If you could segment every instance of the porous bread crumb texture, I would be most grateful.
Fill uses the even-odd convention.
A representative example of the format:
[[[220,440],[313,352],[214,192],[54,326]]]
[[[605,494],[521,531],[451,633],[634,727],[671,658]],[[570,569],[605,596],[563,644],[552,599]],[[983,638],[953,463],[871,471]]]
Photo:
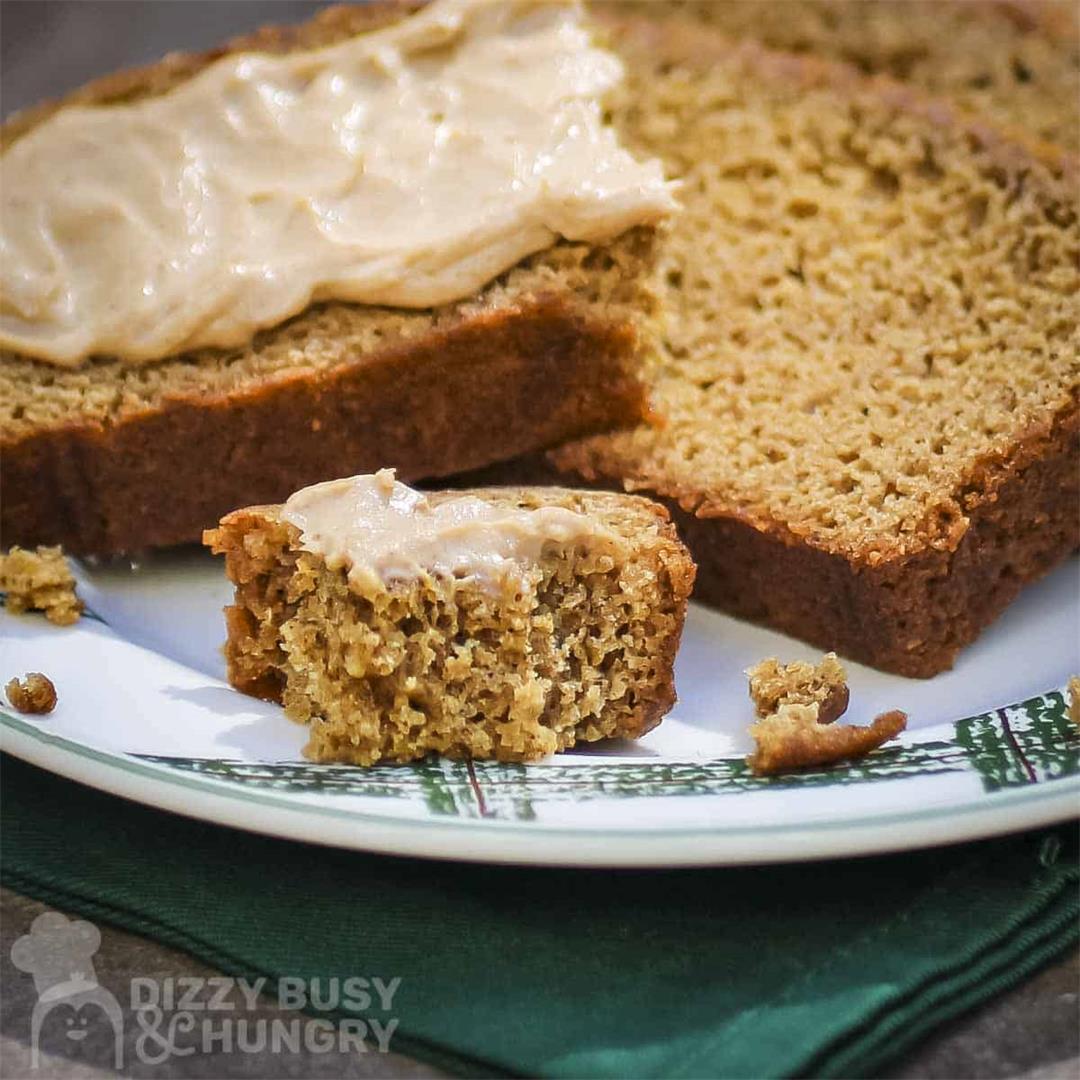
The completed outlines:
[[[76,583],[61,547],[39,547],[32,551],[13,546],[7,554],[0,554],[0,589],[6,593],[5,606],[8,611],[17,614],[29,611],[42,611],[49,621],[58,626],[66,626],[75,623],[81,615],[84,605],[76,594]]]
[[[283,703],[288,716],[310,727],[305,754],[313,760],[364,764],[413,760],[434,752],[450,757],[526,761],[575,745],[613,736],[636,737],[654,726],[675,701],[672,668],[695,570],[661,507],[640,498],[560,490],[493,489],[468,493],[517,506],[559,505],[591,515],[620,539],[616,548],[590,540],[571,545],[549,544],[523,589],[492,595],[467,580],[425,578],[381,587],[350,586],[344,569],[329,569],[319,557],[298,549],[298,531],[277,517],[276,508],[254,508],[229,515],[206,539],[215,551],[226,554],[228,575],[236,587],[235,603],[226,610],[228,678],[240,690]],[[462,494],[430,494],[434,500]]]
[[[527,308],[541,298],[558,297],[582,317],[636,328],[645,336],[656,311],[651,284],[653,230],[642,227],[604,246],[562,242],[519,263],[473,298],[424,311],[331,302],[315,305],[281,326],[259,333],[248,347],[224,350],[207,349],[133,367],[102,357],[76,370],[61,369],[8,352],[0,353],[0,443],[10,444],[45,431],[92,425],[109,425],[188,400],[209,406],[218,398],[254,391],[278,381],[285,383],[384,357],[427,336],[493,313]],[[327,9],[297,27],[268,27],[202,55],[173,54],[155,65],[112,75],[80,89],[59,103],[49,103],[15,117],[0,128],[0,146],[7,146],[63,106],[129,102],[166,92],[227,52],[241,50],[284,52],[332,44],[401,17],[414,5],[390,3]]]
[[[1080,726],[1080,676],[1071,676],[1068,682],[1068,715],[1070,719],[1075,725]]]
[[[634,5],[652,15],[692,16],[730,36],[754,38],[772,48],[849,62],[868,74],[884,74],[957,102],[960,106],[1074,151],[1080,146],[1080,10],[1072,0],[1024,0],[1008,3],[974,0],[856,0],[667,0]]]
[[[5,691],[11,706],[21,713],[42,715],[52,712],[58,702],[54,683],[42,673],[32,672],[27,674],[21,679],[13,678],[5,685]]]
[[[963,120],[951,107],[886,81],[867,81],[844,67],[768,53],[752,43],[731,46],[694,21],[608,15],[608,34],[627,61],[628,78],[613,109],[614,122],[632,152],[659,156],[682,183],[683,208],[664,239],[661,296],[668,319],[654,397],[666,424],[596,437],[554,452],[560,467],[670,497],[700,517],[726,517],[870,566],[929,548],[955,549],[973,509],[989,498],[1022,446],[1038,457],[1055,424],[1077,412],[1078,171],[1075,158],[1026,148],[982,122]]]
[[[768,658],[747,670],[749,694],[759,718],[768,717],[787,705],[818,705],[816,720],[821,724],[831,723],[844,713],[849,703],[849,690],[846,679],[846,672],[835,653],[828,653],[817,665],[804,661],[782,664],[775,658]]]
[[[818,704],[781,704],[777,712],[758,720],[750,729],[755,745],[755,752],[746,760],[754,775],[767,776],[797,769],[828,764],[863,757],[898,735],[906,728],[907,716],[901,711],[891,711],[877,716],[869,726],[826,724],[820,723]]]

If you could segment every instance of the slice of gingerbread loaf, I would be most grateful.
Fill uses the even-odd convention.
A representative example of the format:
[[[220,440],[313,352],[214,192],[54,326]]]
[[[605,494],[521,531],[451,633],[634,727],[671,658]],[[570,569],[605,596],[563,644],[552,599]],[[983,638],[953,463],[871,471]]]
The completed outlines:
[[[59,544],[74,554],[111,554],[196,540],[235,506],[278,501],[300,487],[337,475],[342,461],[363,472],[392,459],[408,481],[443,476],[640,420],[648,409],[639,360],[652,335],[654,220],[634,214],[611,231],[570,238],[556,228],[549,243],[489,276],[485,285],[450,299],[359,298],[333,286],[313,294],[309,306],[242,341],[163,347],[157,359],[113,355],[119,346],[100,344],[76,364],[51,362],[29,347],[42,312],[63,311],[68,279],[48,288],[36,260],[9,258],[0,288],[5,324],[19,339],[0,348],[0,529],[7,544]],[[293,89],[275,94],[253,74],[275,58],[309,65],[290,87],[336,86],[335,50],[361,46],[366,38],[403,22],[417,4],[373,3],[324,10],[297,27],[269,27],[201,55],[174,54],[149,67],[107,76],[64,98],[7,119],[0,130],[7,191],[2,222],[23,237],[51,204],[34,189],[20,202],[14,181],[40,168],[41,145],[62,146],[49,132],[76,120],[143,125],[144,110],[189,99],[192,86],[230,64],[243,76],[227,84],[248,103],[250,119],[228,113],[243,142],[237,161],[257,160],[271,134],[299,131]],[[618,77],[618,60],[596,47],[572,9],[473,3],[434,6],[424,26],[444,43],[439,48],[397,45],[348,83],[346,98],[423,68],[429,91],[409,130],[436,125],[441,145],[505,145],[488,132],[466,136],[441,123],[436,100],[458,101],[443,77],[477,33],[517,43],[555,41],[573,64],[595,60],[604,79]],[[377,167],[369,157],[372,195],[351,200],[360,214],[389,191],[413,191],[418,215],[430,197],[430,168],[403,181],[378,180],[385,168],[405,168],[415,151],[390,154]],[[72,198],[91,207],[64,225],[65,237],[127,219],[117,208],[90,212],[111,188],[80,172]],[[260,264],[246,258],[224,262],[232,269],[211,287],[194,277],[183,291],[224,316],[246,310],[230,291],[232,270]],[[599,113],[599,90],[580,78],[555,87],[552,97]],[[445,220],[451,221],[479,202],[466,168]],[[349,115],[362,127],[348,138],[369,147],[368,121],[380,111],[360,102]],[[279,221],[303,220],[319,199],[302,184],[294,206]],[[101,248],[128,265],[128,242],[103,226]],[[174,201],[148,197],[130,220],[157,220]],[[495,245],[478,233],[466,267],[491,258]],[[195,219],[224,212],[212,184]],[[381,243],[407,233],[383,221],[374,230]],[[157,297],[156,281],[148,280],[121,295]],[[243,206],[255,214],[272,201],[257,190]],[[105,287],[120,275],[85,273],[86,284]],[[512,188],[522,161],[507,155],[506,184]],[[243,280],[286,280],[291,276],[243,271]],[[509,198],[494,199],[494,220],[509,212]],[[205,156],[211,165],[230,159],[220,146]],[[614,203],[590,180],[585,186],[610,208]],[[400,278],[405,287],[423,276],[414,266]],[[241,238],[264,235],[259,228],[236,225]],[[91,309],[92,316],[113,318],[106,302]],[[559,199],[545,196],[545,212],[561,212]],[[494,172],[478,152],[475,165],[485,177]],[[510,110],[516,125],[526,113],[520,102]],[[269,99],[293,102],[267,114]],[[172,266],[164,254],[150,266]],[[58,255],[43,266],[64,266]]]
[[[529,760],[582,743],[610,737],[637,737],[654,727],[675,702],[673,667],[695,568],[662,507],[641,497],[553,488],[498,488],[421,494],[384,471],[304,488],[282,505],[238,509],[205,535],[205,543],[222,555],[237,594],[226,611],[228,679],[238,690],[283,704],[289,717],[309,726],[308,758],[360,764],[418,759],[430,753],[511,761]]]
[[[667,319],[654,382],[654,407],[665,422],[578,441],[553,453],[566,482],[617,486],[666,500],[699,568],[696,598],[885,671],[923,678],[944,670],[1021,590],[1080,546],[1080,374],[1077,318],[1080,164],[1075,156],[1031,144],[914,89],[820,60],[769,52],[749,41],[734,45],[694,19],[636,18],[613,7],[607,17],[609,39],[630,73],[612,115],[624,143],[637,155],[657,156],[680,185],[681,210],[664,239],[660,293]]]

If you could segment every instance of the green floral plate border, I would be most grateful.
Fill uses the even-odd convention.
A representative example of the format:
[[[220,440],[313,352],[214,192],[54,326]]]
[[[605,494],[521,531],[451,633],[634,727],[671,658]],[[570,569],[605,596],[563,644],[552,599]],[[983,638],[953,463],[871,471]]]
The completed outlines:
[[[594,866],[637,866],[751,863],[862,854],[968,840],[1067,819],[1080,813],[1080,730],[1069,721],[1064,690],[1053,690],[1014,705],[916,732],[909,744],[884,749],[859,762],[771,779],[753,778],[740,758],[705,761],[580,760],[571,755],[557,763],[533,766],[431,760],[412,766],[386,766],[367,769],[296,762],[258,764],[233,760],[110,753],[60,736],[0,709],[5,750],[32,763],[106,791],[175,812],[244,829],[318,843],[399,854],[484,861]],[[897,811],[832,814],[806,821],[754,824],[725,822],[723,795],[815,790],[950,776],[977,780],[975,796]],[[715,809],[715,821],[648,825],[544,821],[544,812],[565,803],[607,805],[636,800],[703,798]],[[376,810],[347,804],[356,796],[375,802]]]

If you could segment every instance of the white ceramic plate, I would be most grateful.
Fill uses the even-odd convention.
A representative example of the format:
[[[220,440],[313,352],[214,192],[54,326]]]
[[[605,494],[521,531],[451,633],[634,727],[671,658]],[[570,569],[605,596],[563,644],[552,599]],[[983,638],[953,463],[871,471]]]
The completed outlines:
[[[56,629],[39,616],[0,615],[0,676],[44,670],[58,686],[59,705],[48,717],[31,717],[0,709],[4,750],[55,773],[157,807],[226,825],[323,844],[417,856],[535,864],[647,866],[748,863],[864,854],[969,840],[1068,819],[1080,812],[1080,733],[1066,718],[1063,687],[1080,666],[1078,560],[1072,560],[1026,593],[950,672],[928,681],[902,679],[849,663],[852,703],[845,720],[858,723],[892,707],[909,712],[909,730],[900,741],[855,764],[767,780],[752,778],[744,766],[751,712],[742,670],[766,656],[813,657],[813,650],[793,640],[695,606],[690,613],[676,672],[680,703],[658,729],[636,743],[617,743],[527,766],[437,761],[367,769],[309,764],[300,756],[306,733],[277,707],[236,694],[223,680],[221,608],[230,594],[219,563],[194,548],[157,556],[147,563],[80,567],[80,590],[93,614],[72,628]]]

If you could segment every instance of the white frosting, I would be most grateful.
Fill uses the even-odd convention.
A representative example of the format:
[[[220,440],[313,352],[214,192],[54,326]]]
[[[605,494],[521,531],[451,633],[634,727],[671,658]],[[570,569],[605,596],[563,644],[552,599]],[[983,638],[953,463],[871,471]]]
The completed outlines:
[[[0,225],[0,344],[57,365],[76,366],[97,353],[139,362],[203,346],[237,346],[322,299],[423,308],[468,297],[515,263],[563,238],[597,243],[668,213],[675,203],[658,161],[636,162],[603,121],[601,97],[623,77],[619,58],[593,44],[576,5],[518,0],[438,0],[395,25],[318,50],[284,55],[239,54],[225,57],[165,94],[125,105],[64,108],[22,137],[3,156]]]
[[[313,485],[292,495],[282,507],[281,517],[299,530],[303,549],[321,556],[331,568],[347,567],[350,581],[387,585],[396,580],[408,580],[427,575],[469,579],[489,591],[497,593],[508,579],[518,579],[539,561],[546,543],[571,543],[588,538],[614,546],[618,539],[593,518],[555,505],[526,509],[496,504],[470,494],[437,502],[395,480],[393,469],[374,473]]]

